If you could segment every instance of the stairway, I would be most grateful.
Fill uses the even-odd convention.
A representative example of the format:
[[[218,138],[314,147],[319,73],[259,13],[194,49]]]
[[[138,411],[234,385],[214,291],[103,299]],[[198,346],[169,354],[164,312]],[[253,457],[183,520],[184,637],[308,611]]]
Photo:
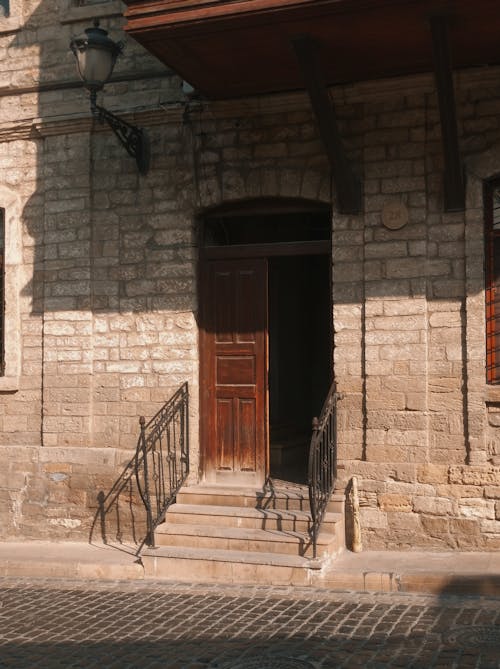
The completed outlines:
[[[142,556],[146,577],[184,581],[296,585],[309,585],[324,564],[345,547],[344,534],[344,494],[336,494],[332,496],[318,540],[318,558],[313,560],[308,531],[311,519],[309,511],[308,491],[305,486],[276,481],[269,491],[202,485],[182,488],[177,497],[177,502],[169,507],[165,522],[158,527],[155,534],[155,548],[144,549]]]

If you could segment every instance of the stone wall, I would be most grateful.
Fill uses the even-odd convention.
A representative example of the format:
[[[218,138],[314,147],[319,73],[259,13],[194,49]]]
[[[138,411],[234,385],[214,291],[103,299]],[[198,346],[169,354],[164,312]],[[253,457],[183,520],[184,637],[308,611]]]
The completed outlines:
[[[343,396],[339,410],[340,485],[345,487],[354,473],[359,477],[365,547],[500,549],[500,393],[485,384],[482,213],[482,180],[500,172],[500,71],[459,73],[456,79],[460,139],[467,172],[467,211],[443,214],[441,141],[435,89],[431,76],[347,86],[332,90],[346,147],[364,183],[364,214],[350,217],[337,214],[328,165],[306,95],[294,94],[220,103],[184,98],[179,79],[130,42],[117,70],[118,81],[106,87],[105,104],[148,130],[152,147],[152,167],[146,178],[138,175],[134,163],[107,128],[91,122],[84,94],[74,78],[69,36],[86,27],[93,12],[101,12],[104,28],[113,25],[114,2],[92,7],[69,7],[61,14],[55,4],[44,2],[18,12],[19,26],[0,33],[0,191],[7,214],[17,222],[10,233],[18,245],[8,253],[18,305],[7,340],[7,357],[14,372],[0,381],[1,535],[5,537],[82,539],[102,530],[97,495],[107,494],[118,480],[126,482],[107,519],[109,538],[137,537],[144,528],[136,491],[126,467],[137,442],[139,415],[150,417],[186,379],[190,386],[192,481],[198,476],[198,369],[197,296],[198,216],[206,207],[243,198],[294,197],[333,203],[334,370]],[[390,230],[382,224],[383,209],[393,203],[405,205],[409,220],[400,230]]]
[[[334,325],[336,333],[335,369],[347,394],[342,407],[341,457],[345,460],[344,485],[354,473],[361,479],[361,514],[365,545],[374,548],[390,547],[410,549],[414,547],[496,549],[500,548],[500,527],[497,496],[500,472],[494,414],[499,401],[495,388],[486,387],[485,377],[482,180],[499,173],[498,129],[494,110],[498,87],[481,80],[479,73],[456,77],[457,101],[461,142],[467,173],[467,210],[463,213],[443,213],[442,164],[438,109],[431,79],[418,91],[405,89],[404,94],[365,104],[364,157],[365,193],[365,219],[342,219],[334,235]],[[382,223],[383,208],[393,200],[404,203],[410,219],[400,230],[388,230]]]

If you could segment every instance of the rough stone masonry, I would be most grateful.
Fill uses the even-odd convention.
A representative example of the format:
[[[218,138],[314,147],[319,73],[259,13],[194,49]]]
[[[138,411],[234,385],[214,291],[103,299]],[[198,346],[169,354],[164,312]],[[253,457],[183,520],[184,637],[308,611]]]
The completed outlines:
[[[88,5],[65,0],[13,0],[9,17],[0,17],[0,207],[5,211],[5,374],[0,380],[0,532],[2,538],[87,539],[96,513],[98,492],[108,492],[131,458],[137,441],[139,415],[151,416],[185,380],[190,383],[191,481],[197,480],[199,451],[197,289],[198,215],[209,206],[246,198],[295,197],[332,204],[332,279],[335,376],[344,398],[339,405],[340,489],[345,488],[354,473],[359,479],[363,540],[365,547],[500,550],[500,390],[485,383],[483,181],[500,172],[500,69],[458,71],[455,80],[459,134],[467,178],[467,205],[464,213],[443,213],[441,137],[435,85],[430,75],[336,87],[332,93],[348,153],[364,181],[364,212],[358,216],[338,215],[327,161],[306,96],[298,93],[218,103],[186,99],[179,79],[130,40],[114,72],[119,80],[106,87],[106,105],[149,131],[152,148],[152,169],[143,178],[110,131],[91,120],[85,94],[76,79],[68,42],[97,16],[116,40],[121,12],[117,0]],[[137,494],[131,479],[122,495],[120,536],[134,535],[141,522]],[[408,218],[398,230],[383,225],[384,209],[395,205]]]

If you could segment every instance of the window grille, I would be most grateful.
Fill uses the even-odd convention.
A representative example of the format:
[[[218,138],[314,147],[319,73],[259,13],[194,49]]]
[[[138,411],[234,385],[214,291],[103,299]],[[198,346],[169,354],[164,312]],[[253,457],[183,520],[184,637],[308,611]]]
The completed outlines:
[[[487,382],[494,384],[500,383],[500,179],[485,184],[484,195],[485,229],[485,284],[486,312],[486,366]]]
[[[5,216],[5,210],[0,208],[0,372],[3,376],[5,372],[5,300]]]

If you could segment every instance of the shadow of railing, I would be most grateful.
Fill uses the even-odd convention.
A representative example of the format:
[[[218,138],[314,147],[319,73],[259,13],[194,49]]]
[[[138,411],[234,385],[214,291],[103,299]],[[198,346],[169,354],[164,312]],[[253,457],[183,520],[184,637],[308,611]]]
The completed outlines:
[[[129,542],[138,545],[143,541],[147,533],[147,522],[146,511],[138,488],[136,476],[137,455],[135,454],[126,465],[108,493],[101,490],[97,495],[98,506],[92,524],[90,532],[89,544],[99,540],[106,544],[122,544]]]
[[[135,453],[107,494],[101,490],[97,495],[98,506],[91,526],[89,542],[93,543],[99,529],[102,542],[106,544],[123,544],[130,541],[137,546],[137,556],[144,545],[154,546],[154,532],[159,523],[163,521],[168,508],[174,501],[179,490],[187,479],[189,468],[188,384],[184,383],[147,424],[143,415],[139,418],[140,431]]]

